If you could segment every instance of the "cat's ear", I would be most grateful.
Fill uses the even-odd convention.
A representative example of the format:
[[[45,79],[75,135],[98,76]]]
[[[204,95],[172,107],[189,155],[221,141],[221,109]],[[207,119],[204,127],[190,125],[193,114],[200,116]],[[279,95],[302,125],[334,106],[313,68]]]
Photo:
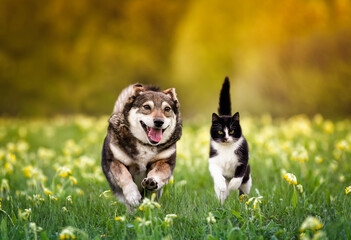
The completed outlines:
[[[232,119],[236,121],[239,121],[239,112],[237,112],[233,115]]]
[[[213,113],[212,116],[212,122],[214,122],[219,121],[220,117],[215,113]]]

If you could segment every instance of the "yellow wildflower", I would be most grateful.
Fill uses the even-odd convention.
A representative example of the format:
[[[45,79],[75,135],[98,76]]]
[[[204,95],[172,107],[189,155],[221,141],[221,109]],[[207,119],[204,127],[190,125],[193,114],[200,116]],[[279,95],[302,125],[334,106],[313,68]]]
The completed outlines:
[[[24,168],[23,169],[23,175],[27,178],[31,178],[32,175],[31,174],[33,167],[30,165],[29,165]]]
[[[323,158],[319,156],[316,156],[315,158],[315,162],[319,164],[323,162]]]
[[[290,183],[288,184],[293,184],[297,185],[297,180],[295,175],[291,173],[287,173],[283,175],[284,179]]]
[[[63,166],[56,169],[56,170],[59,175],[59,176],[64,178],[71,174],[72,174],[72,170],[69,168],[65,166]]]
[[[301,226],[300,231],[301,232],[306,231],[304,230],[309,230],[316,231],[322,228],[323,226],[321,222],[320,222],[318,218],[310,216],[308,216],[304,221]]]
[[[77,185],[77,179],[75,177],[71,176],[69,176],[69,180],[71,180],[71,182],[75,185]]]
[[[344,151],[348,149],[349,147],[349,145],[347,141],[346,140],[342,140],[336,143],[336,148],[341,150]]]
[[[333,122],[330,121],[330,120],[326,120],[328,121],[325,121],[323,125],[323,129],[326,133],[330,134],[334,132],[334,127],[335,129]]]
[[[351,191],[351,186],[347,186],[349,187],[346,187],[345,192],[347,194],[349,194]]]
[[[124,222],[125,220],[125,216],[117,216],[116,218],[115,216],[115,221],[120,221]]]

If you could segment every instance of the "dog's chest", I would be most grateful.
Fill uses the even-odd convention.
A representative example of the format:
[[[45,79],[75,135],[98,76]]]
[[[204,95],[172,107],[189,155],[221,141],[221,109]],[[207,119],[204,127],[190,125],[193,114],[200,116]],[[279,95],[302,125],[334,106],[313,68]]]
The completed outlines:
[[[138,144],[138,145],[137,149],[139,153],[136,158],[139,166],[142,169],[146,169],[147,164],[156,160],[157,160],[156,158],[158,154],[157,148],[151,147],[146,145]]]
[[[140,172],[145,172],[147,169],[147,165],[158,160],[163,159],[169,158],[175,151],[175,146],[169,148],[160,152],[158,150],[156,147],[145,145],[138,143],[137,147],[137,151],[138,153],[133,155],[133,157],[129,155],[121,149],[118,145],[114,144],[110,144],[110,148],[113,154],[114,158],[121,162],[126,166],[137,165]]]

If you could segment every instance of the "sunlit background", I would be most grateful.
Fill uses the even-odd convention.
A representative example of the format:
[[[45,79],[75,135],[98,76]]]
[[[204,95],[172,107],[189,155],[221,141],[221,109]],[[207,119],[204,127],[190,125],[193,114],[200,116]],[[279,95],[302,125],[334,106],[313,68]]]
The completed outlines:
[[[317,113],[332,118],[351,116],[351,2],[347,0],[332,0],[236,1],[194,0],[167,1],[161,0],[78,1],[64,0],[0,0],[0,116],[41,117],[80,113],[92,115],[110,114],[115,100],[122,89],[133,82],[158,85],[164,88],[175,87],[181,103],[181,110],[184,117],[206,116],[217,109],[219,89],[225,76],[231,77],[233,110],[253,115],[268,113],[278,118],[302,113],[312,116]]]

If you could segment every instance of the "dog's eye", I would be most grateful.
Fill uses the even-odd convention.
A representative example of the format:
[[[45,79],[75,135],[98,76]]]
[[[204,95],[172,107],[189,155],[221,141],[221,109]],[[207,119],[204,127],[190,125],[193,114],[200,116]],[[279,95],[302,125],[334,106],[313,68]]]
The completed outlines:
[[[218,134],[222,135],[223,133],[224,132],[220,130],[219,129]]]
[[[151,109],[150,105],[145,105],[142,107],[146,110],[151,110]]]
[[[234,130],[232,130],[228,133],[233,134],[234,134]]]
[[[168,112],[172,109],[169,107],[165,107],[164,110],[166,112]]]

